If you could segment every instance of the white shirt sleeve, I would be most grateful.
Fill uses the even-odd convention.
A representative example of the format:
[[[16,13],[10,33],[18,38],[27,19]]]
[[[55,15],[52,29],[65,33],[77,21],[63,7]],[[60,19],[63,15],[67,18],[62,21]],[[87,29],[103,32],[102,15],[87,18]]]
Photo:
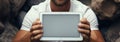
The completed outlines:
[[[39,19],[39,13],[35,7],[34,5],[29,11],[24,18],[21,29],[22,30],[30,31],[32,24],[38,17]]]
[[[88,8],[84,14],[83,17],[87,18],[88,22],[89,20],[91,30],[99,30],[98,25],[98,23],[97,18],[94,12],[89,8]]]
[[[88,22],[90,23],[90,26],[91,30],[99,30],[98,25],[98,23],[97,18],[95,14],[92,10],[92,9],[85,5],[80,2],[80,1],[75,0],[73,1],[72,2],[74,6],[73,7],[74,12],[80,12],[82,15],[82,17],[87,18]]]

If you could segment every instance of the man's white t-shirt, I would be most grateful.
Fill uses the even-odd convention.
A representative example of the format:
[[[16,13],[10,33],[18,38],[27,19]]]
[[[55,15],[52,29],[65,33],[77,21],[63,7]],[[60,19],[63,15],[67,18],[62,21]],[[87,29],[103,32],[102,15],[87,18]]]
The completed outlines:
[[[30,31],[31,27],[33,22],[36,21],[37,18],[39,18],[39,14],[42,12],[52,12],[51,9],[50,4],[50,0],[46,0],[46,1],[41,3],[38,5],[32,6],[32,7],[26,15],[23,21],[21,29],[22,30]],[[81,16],[82,14],[84,18],[87,18],[88,22],[89,20],[91,30],[99,30],[98,27],[98,22],[95,14],[91,9],[80,2],[76,0],[71,0],[71,4],[69,12],[80,12],[81,14]]]

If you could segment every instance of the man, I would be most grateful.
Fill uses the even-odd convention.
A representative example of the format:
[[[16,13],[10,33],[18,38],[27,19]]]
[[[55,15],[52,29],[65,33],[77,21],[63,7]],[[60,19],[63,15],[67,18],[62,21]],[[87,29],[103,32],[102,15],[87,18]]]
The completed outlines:
[[[78,25],[78,31],[83,34],[84,40],[82,41],[91,42],[104,42],[103,38],[100,32],[100,30],[99,32],[97,25],[98,27],[97,19],[93,11],[88,7],[79,2],[80,1],[74,0],[46,0],[45,2],[38,4],[40,5],[33,6],[27,14],[24,19],[23,24],[20,31],[17,33],[15,39],[14,38],[13,42],[39,42],[39,39],[42,37],[43,33],[42,26],[43,28],[43,26],[39,19],[39,13],[44,12],[81,12],[81,16],[82,14],[84,18],[81,19],[79,24]]]

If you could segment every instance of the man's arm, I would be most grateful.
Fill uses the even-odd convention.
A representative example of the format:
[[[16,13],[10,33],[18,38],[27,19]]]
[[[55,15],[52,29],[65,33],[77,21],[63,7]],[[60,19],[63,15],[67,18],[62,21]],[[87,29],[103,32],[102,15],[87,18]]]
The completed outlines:
[[[41,37],[42,37],[43,33],[42,26],[43,28],[42,24],[41,24],[39,19],[37,19],[32,25],[31,30],[29,31],[22,30],[18,31],[18,32],[13,40],[13,42],[39,42]]]
[[[91,32],[90,41],[93,42],[105,42],[102,36],[102,35],[99,30],[92,30]]]
[[[81,34],[82,32],[83,40],[85,42],[105,42],[99,30],[90,30],[90,24],[87,20],[86,18],[82,18],[80,21],[79,25],[77,26],[79,27],[78,30]]]
[[[18,31],[14,39],[13,38],[13,42],[31,42],[31,38],[30,40],[31,36],[31,33],[29,31],[21,30],[19,31]]]

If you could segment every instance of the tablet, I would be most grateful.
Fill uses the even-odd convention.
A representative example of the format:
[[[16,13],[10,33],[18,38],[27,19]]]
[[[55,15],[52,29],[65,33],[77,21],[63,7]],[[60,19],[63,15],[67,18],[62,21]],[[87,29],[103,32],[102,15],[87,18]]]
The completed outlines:
[[[44,33],[43,31],[43,36],[40,40],[45,41],[49,41],[53,40],[51,41],[55,40],[56,42],[56,40],[69,41],[82,41],[83,39],[83,38],[79,32],[78,31],[78,23],[80,22],[80,18],[83,16],[79,14],[81,13],[73,12],[43,12],[45,13],[40,13],[40,19],[43,25],[43,29]]]

